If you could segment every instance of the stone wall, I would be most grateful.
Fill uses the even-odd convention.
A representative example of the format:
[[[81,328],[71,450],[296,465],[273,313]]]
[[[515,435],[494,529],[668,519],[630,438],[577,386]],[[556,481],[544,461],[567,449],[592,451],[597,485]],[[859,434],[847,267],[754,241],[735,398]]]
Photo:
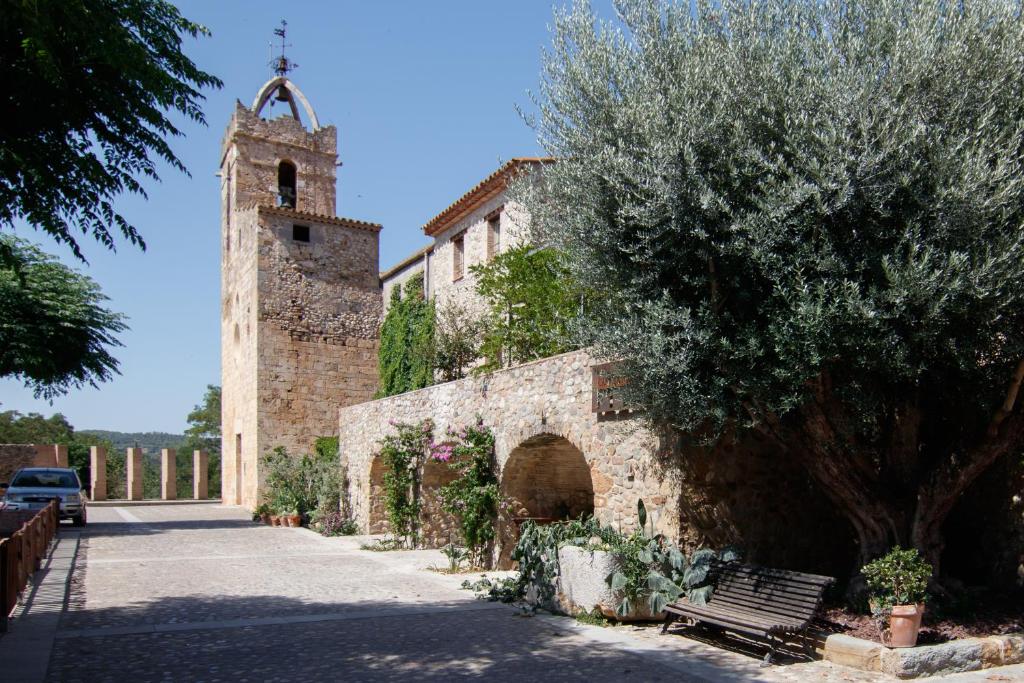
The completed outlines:
[[[656,455],[660,442],[638,419],[604,420],[591,411],[591,358],[585,351],[565,354],[483,376],[464,379],[341,409],[339,417],[340,449],[348,468],[353,515],[364,530],[384,531],[379,483],[382,467],[374,462],[380,438],[392,431],[391,420],[413,423],[429,417],[434,420],[437,435],[449,427],[458,428],[480,419],[494,431],[497,466],[501,474],[507,473],[527,517],[544,517],[576,513],[586,503],[577,500],[581,491],[593,490],[591,505],[595,515],[604,522],[629,530],[635,523],[637,499],[643,498],[659,531],[678,537],[678,483],[662,468]],[[447,541],[446,519],[427,519],[427,535]],[[550,475],[564,471],[572,476],[563,482],[565,495],[545,493],[554,483]],[[582,466],[589,477],[580,477],[579,469],[564,461],[582,457]],[[533,472],[533,477],[522,477],[523,472]]]
[[[9,483],[14,473],[24,467],[54,465],[50,462],[40,462],[41,458],[36,446],[28,444],[0,444],[0,483]]]
[[[375,533],[386,532],[381,482],[384,468],[374,458],[379,440],[392,430],[389,420],[413,423],[429,417],[435,421],[437,433],[475,421],[478,416],[494,431],[501,489],[511,508],[499,522],[500,558],[507,561],[516,517],[563,518],[591,511],[602,522],[627,531],[635,527],[637,500],[643,499],[657,531],[675,539],[688,549],[737,545],[751,562],[846,577],[855,553],[852,531],[799,467],[756,440],[726,439],[712,449],[676,434],[655,435],[638,416],[603,419],[591,411],[592,356],[580,350],[483,376],[473,377],[342,409],[339,424],[341,454],[348,467],[353,512],[362,529]],[[444,540],[444,520],[424,516],[429,536]]]

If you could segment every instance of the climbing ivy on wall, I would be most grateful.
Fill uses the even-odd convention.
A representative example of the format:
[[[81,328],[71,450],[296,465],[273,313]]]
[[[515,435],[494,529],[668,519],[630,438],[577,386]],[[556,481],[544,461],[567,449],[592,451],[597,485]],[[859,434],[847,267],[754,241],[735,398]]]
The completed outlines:
[[[433,424],[429,419],[416,424],[391,422],[396,432],[381,438],[379,456],[383,461],[385,471],[383,481],[385,504],[391,531],[406,547],[415,547],[418,538],[420,505],[420,484],[422,477],[422,466],[432,440]]]
[[[463,540],[470,554],[470,561],[473,566],[485,567],[489,565],[491,546],[496,534],[496,523],[500,499],[499,486],[494,455],[494,435],[489,428],[481,424],[466,427],[459,431],[449,429],[445,442],[431,442],[430,447],[431,458],[448,464],[449,468],[458,474],[457,478],[441,488],[442,508],[455,517]]]
[[[433,365],[434,305],[424,297],[422,272],[410,278],[403,286],[396,286],[392,291],[390,305],[382,327],[379,355],[379,386],[376,398],[385,397],[428,386],[433,383]]]

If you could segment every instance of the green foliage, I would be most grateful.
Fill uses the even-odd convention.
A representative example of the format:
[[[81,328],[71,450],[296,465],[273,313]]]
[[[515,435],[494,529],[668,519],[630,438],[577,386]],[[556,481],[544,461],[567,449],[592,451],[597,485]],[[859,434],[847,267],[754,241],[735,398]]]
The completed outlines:
[[[512,603],[522,597],[518,577],[508,577],[492,580],[485,576],[475,581],[466,580],[460,585],[462,589],[474,591],[477,597],[493,602]]]
[[[932,567],[920,557],[916,549],[904,549],[896,547],[883,557],[879,558],[864,566],[861,570],[871,594],[872,601],[878,609],[887,610],[896,605],[911,605],[923,603],[927,598],[927,588],[932,575]]]
[[[157,161],[188,173],[165,139],[182,135],[173,119],[206,123],[199,106],[204,98],[197,89],[222,86],[220,80],[198,69],[181,51],[183,38],[209,34],[207,29],[184,18],[173,5],[163,0],[12,0],[4,3],[0,19],[0,30],[5,38],[0,49],[0,66],[8,95],[0,100],[0,118],[4,123],[0,137],[0,226],[22,219],[68,246],[83,261],[74,232],[90,234],[103,244],[114,249],[113,227],[132,243],[144,248],[142,237],[113,207],[113,198],[125,191],[145,196],[140,179],[158,180]],[[0,262],[8,247],[0,244]]]
[[[291,513],[309,516],[315,513],[321,516],[327,512],[339,510],[341,490],[340,469],[336,458],[326,457],[322,454],[304,455],[300,457],[293,457],[281,446],[262,456],[260,464],[265,476],[266,494],[272,509],[279,514]]]
[[[481,567],[490,565],[490,552],[495,533],[500,495],[494,457],[494,436],[490,429],[481,425],[465,427],[460,433],[449,432],[449,437],[458,440],[453,444],[431,444],[432,457],[448,462],[449,467],[459,474],[457,478],[440,489],[442,508],[456,518],[462,539],[467,547],[469,560],[474,566]]]
[[[358,533],[358,525],[354,520],[341,511],[336,510],[319,513],[315,515],[311,522],[310,526],[319,532],[322,536],[334,536],[353,535]]]
[[[107,298],[92,279],[69,268],[25,241],[9,235],[0,235],[0,309],[0,377],[11,377],[31,388],[37,398],[51,399],[72,390],[110,380],[118,372],[118,362],[110,353],[111,347],[122,346],[115,335],[127,329],[123,316],[104,307]],[[3,194],[2,171],[0,171],[0,195]]]
[[[480,351],[486,360],[481,370],[491,370],[558,354],[572,348],[568,338],[570,324],[580,313],[582,293],[563,264],[559,251],[548,248],[536,248],[526,245],[503,252],[489,262],[471,266],[470,270],[476,275],[476,291],[486,300],[489,311]]]
[[[221,388],[215,385],[208,385],[201,403],[196,405],[186,418],[189,425],[184,434],[184,441],[176,445],[177,451],[177,488],[179,498],[192,498],[193,456],[194,450],[205,450],[208,454],[208,486],[210,491],[219,493],[221,489]]]
[[[511,556],[518,564],[518,595],[523,596],[529,591],[534,592],[533,599],[534,607],[554,608],[559,568],[557,549],[563,544],[576,545],[585,545],[591,537],[608,533],[593,517],[581,517],[581,519],[539,526],[532,520],[525,521],[519,530],[519,538]]]
[[[466,369],[473,365],[480,356],[481,337],[485,328],[484,320],[475,316],[466,308],[453,299],[435,306],[435,318],[432,363],[442,382],[465,378]]]
[[[917,539],[930,560],[937,555],[943,518],[954,500],[997,456],[1018,450],[1024,438],[1024,418],[1018,404],[999,412],[1024,351],[1024,102],[1024,27],[1017,4],[983,0],[972,3],[829,0],[701,3],[617,0],[617,18],[599,22],[586,2],[558,13],[538,99],[537,133],[546,153],[560,160],[514,193],[530,213],[534,238],[561,250],[564,262],[581,285],[605,293],[585,309],[580,327],[599,354],[628,361],[630,401],[646,408],[651,419],[714,438],[732,426],[757,428],[783,450],[801,459],[855,526],[863,553],[896,543],[857,520],[870,516],[876,528],[901,529],[900,519],[921,519],[922,528],[896,534]]]
[[[448,572],[453,573],[458,572],[462,564],[465,560],[470,559],[470,554],[468,549],[463,547],[458,546],[453,543],[448,543],[440,549],[449,562]]]
[[[429,419],[417,424],[391,423],[397,432],[386,436],[379,442],[380,450],[377,456],[383,459],[384,469],[383,486],[385,493],[385,504],[391,532],[402,545],[414,548],[418,540],[420,504],[419,496],[423,462],[427,456],[433,433],[433,424]]]
[[[428,386],[433,383],[433,356],[434,315],[433,304],[424,297],[422,272],[410,278],[402,287],[396,286],[392,291],[390,304],[382,326],[379,353],[379,385],[377,397],[385,397]]]
[[[729,547],[718,551],[703,549],[695,551],[688,562],[680,548],[662,535],[653,533],[653,521],[650,532],[646,529],[647,515],[643,500],[638,500],[638,529],[627,536],[609,529],[604,530],[603,535],[618,563],[618,568],[605,579],[611,588],[622,591],[623,597],[616,611],[618,616],[626,616],[645,600],[651,614],[659,614],[666,605],[675,601],[684,594],[689,602],[700,605],[706,604],[713,590],[708,576],[712,559],[731,561],[739,559],[738,552]]]

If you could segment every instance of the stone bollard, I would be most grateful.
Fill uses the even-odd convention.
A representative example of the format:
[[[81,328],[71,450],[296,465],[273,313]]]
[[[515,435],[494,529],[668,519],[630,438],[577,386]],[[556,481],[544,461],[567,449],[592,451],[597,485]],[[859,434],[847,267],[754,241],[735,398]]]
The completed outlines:
[[[166,448],[161,450],[161,498],[164,500],[172,500],[176,499],[176,450]]]
[[[65,468],[69,467],[68,462],[68,445],[54,445],[54,453],[56,464],[55,466],[59,468]]]
[[[106,461],[106,450],[104,447],[94,446],[90,448],[90,468],[91,472],[90,493],[90,499],[95,501],[106,500],[107,494]]]
[[[204,450],[194,450],[193,455],[193,482],[194,498],[197,500],[203,500],[208,498],[208,453]]]
[[[127,496],[128,500],[143,500],[143,448],[128,448],[126,454],[127,486]]]

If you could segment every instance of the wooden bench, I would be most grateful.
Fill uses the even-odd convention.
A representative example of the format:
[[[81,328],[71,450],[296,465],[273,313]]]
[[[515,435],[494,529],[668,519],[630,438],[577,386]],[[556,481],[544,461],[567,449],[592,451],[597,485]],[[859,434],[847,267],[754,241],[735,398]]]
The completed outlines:
[[[707,604],[702,606],[683,601],[666,606],[666,619],[661,633],[665,633],[672,622],[681,617],[695,623],[699,622],[766,640],[770,648],[764,659],[765,663],[771,663],[778,647],[787,636],[803,634],[821,606],[824,590],[835,581],[832,577],[713,560],[709,573],[714,590]],[[804,647],[810,657],[814,652],[805,637]]]

